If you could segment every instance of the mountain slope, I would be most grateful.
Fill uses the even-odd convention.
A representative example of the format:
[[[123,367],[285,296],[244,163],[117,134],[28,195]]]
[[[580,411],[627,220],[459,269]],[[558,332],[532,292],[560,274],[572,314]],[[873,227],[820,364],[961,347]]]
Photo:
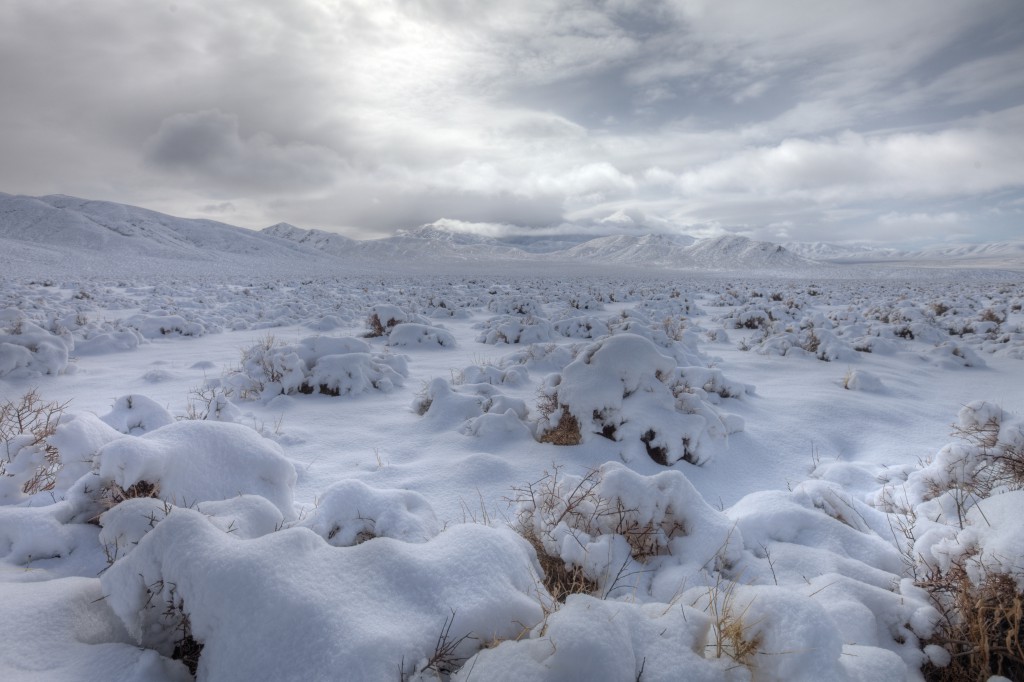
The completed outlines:
[[[146,209],[111,202],[93,201],[58,195],[35,198],[0,194],[0,237],[59,248],[73,248],[112,255],[116,254],[177,259],[215,259],[228,254],[251,257],[260,256],[273,257],[300,250],[307,255],[314,252],[282,240],[250,230],[210,220],[178,218]]]

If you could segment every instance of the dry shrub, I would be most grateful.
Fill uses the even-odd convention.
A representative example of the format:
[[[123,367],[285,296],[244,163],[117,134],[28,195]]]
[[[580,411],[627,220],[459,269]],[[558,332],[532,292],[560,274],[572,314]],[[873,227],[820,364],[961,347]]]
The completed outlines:
[[[369,329],[365,336],[367,338],[372,338],[381,337],[387,334],[399,321],[389,318],[386,322],[382,320],[376,312],[372,312],[367,319],[367,325]]]
[[[7,475],[6,467],[20,451],[26,448],[42,450],[42,459],[22,486],[22,490],[26,495],[53,489],[57,475],[63,466],[58,449],[47,441],[55,432],[61,417],[69,402],[43,402],[36,389],[32,389],[16,400],[8,400],[0,404],[0,440],[4,447],[3,456],[0,456],[0,475]],[[19,442],[17,451],[12,451],[12,442],[27,434],[32,440]]]
[[[920,584],[928,589],[943,616],[936,633],[928,643],[940,645],[951,654],[949,666],[941,667],[929,664],[922,669],[926,679],[944,682],[967,680],[985,680],[994,674],[1015,680],[1024,679],[1024,640],[1021,635],[1024,622],[1024,595],[1012,577],[1002,573],[989,573],[980,585],[974,585],[961,565],[956,565],[949,571]]]
[[[953,435],[980,449],[985,465],[967,481],[957,481],[962,485],[971,485],[970,493],[979,498],[989,497],[997,488],[1006,488],[1014,490],[1024,489],[1024,448],[1015,443],[1000,442],[1000,422],[995,419],[989,419],[985,423],[966,427],[953,425]]]
[[[386,332],[386,330],[378,315],[375,313],[371,313],[367,320],[367,323],[369,330],[365,336],[369,338],[382,337]]]
[[[972,580],[965,567],[977,558],[969,555],[957,559],[946,571],[924,566],[911,555],[904,558],[915,576],[916,583],[928,591],[941,616],[936,631],[926,644],[938,644],[952,656],[949,665],[942,667],[929,663],[922,670],[926,679],[947,682],[963,680],[986,680],[994,674],[1015,680],[1024,680],[1024,640],[1021,633],[1024,620],[1024,591],[1011,574],[989,570]],[[971,466],[960,460],[949,463],[949,476],[932,483],[927,494],[928,499],[949,493],[956,506],[957,518],[948,522],[962,528],[966,525],[967,511],[981,500],[1004,491],[1024,489],[1024,449],[1019,438],[1007,442],[1000,440],[1001,420],[990,418],[984,422],[954,426],[954,435],[977,450],[975,460]],[[908,539],[911,553],[913,549],[914,510],[904,510],[900,527]]]
[[[223,411],[228,405],[233,392],[232,388],[221,385],[206,386],[191,388],[187,401],[186,412],[183,418],[189,420],[220,420]]]
[[[239,391],[239,397],[244,400],[257,399],[263,391],[266,384],[280,382],[284,376],[281,368],[275,364],[273,351],[283,345],[273,334],[268,333],[254,344],[241,350],[241,361],[239,367],[228,370],[227,375],[243,375],[248,378],[250,384]]]
[[[629,545],[631,557],[642,564],[668,552],[668,543],[675,536],[685,534],[686,530],[679,520],[669,518],[659,524],[641,518],[638,509],[626,507],[621,500],[604,497],[600,494],[600,470],[591,470],[575,484],[565,485],[558,466],[537,481],[513,488],[513,495],[509,502],[519,506],[513,528],[534,546],[544,572],[544,584],[555,599],[563,603],[568,594],[580,593],[595,594],[599,587],[597,580],[587,576],[581,567],[566,564],[561,557],[550,553],[544,540],[549,540],[551,545],[557,544],[552,533],[563,523],[576,534],[594,537],[611,534],[622,536]]]
[[[982,321],[993,322],[997,324],[1002,324],[1006,319],[1006,315],[999,312],[991,308],[984,308],[979,315],[979,319]]]

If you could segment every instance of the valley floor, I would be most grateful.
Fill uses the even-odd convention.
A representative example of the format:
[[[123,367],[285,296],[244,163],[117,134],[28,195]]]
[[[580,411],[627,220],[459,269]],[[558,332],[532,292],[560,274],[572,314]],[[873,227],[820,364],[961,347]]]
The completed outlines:
[[[907,272],[881,279],[795,279],[635,274],[544,276],[526,274],[264,278],[11,278],[0,288],[0,400],[3,404],[0,494],[0,676],[9,680],[135,679],[670,680],[800,679],[897,680],[956,673],[970,657],[958,645],[956,592],[1024,582],[1024,542],[1012,511],[1024,495],[1024,429],[1024,285],[1001,271]],[[1018,654],[997,652],[982,665],[1011,678],[1022,669]],[[50,412],[51,423],[27,427],[15,417]]]

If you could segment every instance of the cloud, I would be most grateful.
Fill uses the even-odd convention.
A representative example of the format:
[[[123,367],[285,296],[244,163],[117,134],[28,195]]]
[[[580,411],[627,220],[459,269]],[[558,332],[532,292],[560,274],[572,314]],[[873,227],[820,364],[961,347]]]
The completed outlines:
[[[330,184],[341,161],[335,154],[325,148],[301,143],[282,144],[266,133],[258,132],[246,137],[241,136],[238,116],[214,110],[177,114],[163,120],[155,134],[146,142],[144,156],[147,163],[157,168],[183,174],[191,180],[202,183],[215,183],[218,189],[227,193],[258,191],[311,191]]]
[[[850,131],[834,137],[818,139],[787,139],[775,145],[752,148],[684,173],[680,176],[680,188],[684,195],[751,193],[768,196],[800,196],[818,203],[860,201],[877,198],[923,197],[985,193],[1012,187],[1024,187],[1024,126],[1018,124],[1001,128],[981,127],[955,128],[935,133],[898,133],[883,135],[864,135]],[[1024,107],[1008,118],[1020,116],[1024,122]]]
[[[178,214],[216,215],[220,204],[231,202],[230,218],[253,228],[281,220],[368,237],[443,219],[521,229],[670,230],[848,238],[860,231],[884,236],[883,215],[962,215],[983,234],[1007,234],[1023,191],[1024,79],[1019,68],[1024,17],[1014,0],[905,0],[843,0],[814,6],[800,0],[715,2],[711,0],[518,0],[506,3],[470,3],[465,0],[223,1],[166,3],[113,0],[94,2],[12,0],[0,4],[0,127],[0,191],[34,193],[66,192],[148,206]],[[930,229],[940,239],[962,226],[937,222]]]

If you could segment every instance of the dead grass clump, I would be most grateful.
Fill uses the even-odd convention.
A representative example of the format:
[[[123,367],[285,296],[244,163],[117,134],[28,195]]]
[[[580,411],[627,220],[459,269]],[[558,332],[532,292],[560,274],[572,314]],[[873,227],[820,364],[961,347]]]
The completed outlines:
[[[434,399],[431,392],[429,383],[424,381],[414,400],[412,406],[417,415],[422,416],[426,415],[432,406]]]
[[[553,599],[559,603],[564,603],[570,594],[596,594],[599,588],[597,582],[587,577],[581,567],[567,564],[560,558],[547,553],[538,537],[532,530],[521,531],[522,535],[535,549],[543,574],[543,584]]]
[[[578,420],[563,406],[559,420],[555,426],[542,432],[539,438],[540,442],[564,446],[579,445],[582,441],[582,434]]]
[[[562,602],[568,594],[580,593],[595,594],[600,586],[598,579],[585,573],[581,566],[570,565],[548,548],[558,546],[560,533],[569,532],[578,542],[583,537],[595,538],[601,535],[619,535],[629,544],[631,559],[644,564],[653,558],[668,553],[671,539],[687,532],[682,523],[670,513],[659,523],[641,516],[638,509],[627,507],[621,499],[605,497],[600,493],[601,475],[599,470],[592,470],[581,478],[563,477],[559,466],[538,481],[514,488],[510,502],[519,506],[513,528],[534,546],[544,572],[544,583],[553,597]]]
[[[0,459],[0,475],[8,475],[6,468],[18,454],[27,449],[42,455],[28,478],[22,485],[22,490],[26,495],[54,489],[57,474],[63,466],[58,449],[47,441],[54,434],[65,409],[70,401],[60,403],[55,401],[47,403],[42,400],[36,390],[32,389],[16,400],[8,400],[0,404],[0,440],[5,448]]]
[[[375,338],[385,336],[399,321],[391,318],[383,322],[377,313],[373,312],[368,316],[367,321],[368,331],[365,335],[366,338]]]
[[[941,645],[950,654],[951,660],[944,668],[929,663],[922,668],[926,680],[949,682],[964,680],[985,680],[994,674],[1016,680],[1024,679],[1024,637],[1021,632],[1024,621],[1024,594],[1010,575],[991,572],[980,585],[973,584],[962,566],[954,566],[951,570],[922,583],[929,591],[943,616],[937,633],[928,643]]]
[[[982,321],[991,322],[998,324],[1002,324],[1006,319],[1006,315],[991,308],[984,308],[979,315],[979,319]]]
[[[809,331],[805,339],[802,348],[808,352],[817,355],[821,344],[821,341],[812,327]],[[819,359],[823,359],[823,353],[822,355],[818,355]]]
[[[736,583],[719,578],[715,584],[709,587],[706,595],[691,605],[698,608],[706,599],[705,610],[711,620],[711,631],[712,639],[706,646],[706,657],[728,658],[738,665],[753,669],[755,656],[762,652],[762,638],[761,634],[750,636],[751,623],[746,619],[750,603],[740,609],[736,603]]]
[[[582,440],[582,434],[579,422],[566,406],[560,404],[556,393],[551,394],[541,393],[538,399],[538,412],[545,418],[549,418],[557,411],[561,411],[558,422],[553,426],[543,431],[538,438],[539,442],[565,446],[581,444]]]

